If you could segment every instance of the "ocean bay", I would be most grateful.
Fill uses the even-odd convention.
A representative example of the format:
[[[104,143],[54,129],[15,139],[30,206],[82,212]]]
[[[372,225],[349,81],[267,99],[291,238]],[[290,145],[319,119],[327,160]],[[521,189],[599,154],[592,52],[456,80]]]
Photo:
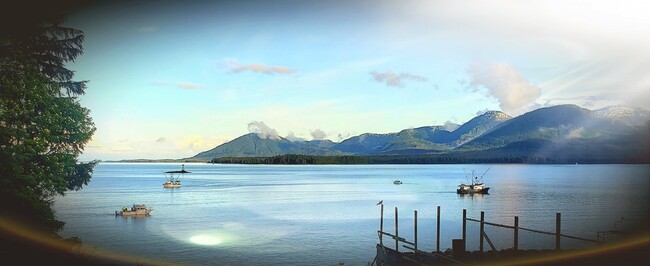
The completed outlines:
[[[393,231],[394,207],[399,208],[400,236],[413,239],[413,211],[418,210],[418,239],[422,250],[435,250],[436,207],[441,205],[441,251],[451,247],[451,239],[461,237],[462,209],[467,209],[469,217],[476,218],[485,210],[487,221],[512,225],[513,216],[520,216],[520,226],[547,231],[554,231],[556,212],[562,213],[562,233],[594,239],[597,231],[611,230],[617,220],[624,216],[624,229],[647,222],[650,199],[648,190],[650,170],[647,165],[379,165],[250,165],[186,164],[185,169],[191,172],[182,178],[183,187],[175,189],[162,189],[163,171],[180,169],[180,164],[100,163],[87,187],[56,199],[55,208],[58,218],[66,223],[62,236],[77,236],[89,247],[95,247],[98,253],[106,250],[142,259],[150,258],[165,262],[186,264],[247,265],[333,265],[341,261],[348,265],[363,265],[373,260],[379,225],[379,201],[383,199],[385,205],[384,224],[386,231]],[[489,195],[462,196],[455,193],[456,186],[474,169],[480,175],[489,168],[484,180],[491,189]],[[151,216],[143,218],[115,217],[114,211],[134,203],[145,204],[154,209]],[[553,248],[553,237],[522,233],[520,243],[521,248]],[[500,250],[513,245],[510,233],[496,229],[487,232]],[[476,250],[478,246],[476,224],[469,224],[468,250]],[[566,248],[581,247],[581,243],[566,242]],[[395,179],[401,180],[403,184],[393,185]]]

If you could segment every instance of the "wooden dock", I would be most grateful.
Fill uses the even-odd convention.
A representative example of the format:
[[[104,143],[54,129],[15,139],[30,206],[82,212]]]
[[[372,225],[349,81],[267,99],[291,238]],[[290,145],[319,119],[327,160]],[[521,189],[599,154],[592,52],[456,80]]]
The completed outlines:
[[[414,210],[413,240],[408,240],[399,235],[399,214],[397,206],[394,211],[395,227],[393,233],[387,232],[384,227],[384,205],[380,202],[380,224],[378,232],[379,242],[376,246],[376,255],[371,265],[388,266],[405,265],[476,264],[521,264],[536,263],[556,265],[573,265],[577,262],[591,263],[595,265],[603,265],[598,262],[619,263],[623,261],[642,261],[649,258],[650,237],[647,236],[640,241],[632,242],[623,249],[614,249],[606,242],[605,237],[611,237],[615,235],[623,235],[621,218],[621,230],[614,230],[597,232],[596,240],[562,233],[561,213],[555,213],[555,231],[551,232],[519,226],[519,217],[515,215],[512,225],[502,224],[486,221],[484,212],[482,211],[479,219],[467,217],[467,211],[463,208],[462,219],[462,239],[452,239],[452,248],[442,252],[440,248],[440,206],[437,206],[436,233],[436,244],[435,251],[425,251],[418,247],[418,211]],[[537,249],[521,249],[519,245],[519,231],[533,232],[537,234],[555,236],[555,244],[553,248],[541,250]],[[512,230],[513,238],[512,247],[498,251],[485,230],[486,226],[504,228]],[[467,251],[467,222],[474,222],[479,223],[479,249],[474,251]],[[589,249],[562,249],[562,238],[581,241],[596,244],[597,248]],[[611,254],[625,256],[614,260],[607,260]],[[628,250],[639,250],[641,251],[630,255]],[[385,236],[391,244],[383,242]],[[484,243],[489,244],[489,250],[486,250]]]

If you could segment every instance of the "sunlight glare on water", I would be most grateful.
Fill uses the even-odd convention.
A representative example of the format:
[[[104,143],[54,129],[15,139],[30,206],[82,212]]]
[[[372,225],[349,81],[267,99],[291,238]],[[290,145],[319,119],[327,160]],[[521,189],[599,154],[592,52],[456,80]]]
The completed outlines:
[[[222,243],[222,239],[217,235],[209,234],[203,234],[199,235],[196,235],[190,238],[190,241],[196,244],[203,245],[209,245],[209,246],[213,245],[217,245]]]

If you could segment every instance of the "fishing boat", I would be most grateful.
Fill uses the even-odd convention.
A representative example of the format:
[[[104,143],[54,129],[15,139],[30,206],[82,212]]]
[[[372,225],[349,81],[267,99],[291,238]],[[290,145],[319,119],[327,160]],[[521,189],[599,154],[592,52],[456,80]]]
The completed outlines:
[[[119,211],[115,211],[115,215],[118,216],[144,216],[149,215],[149,213],[153,210],[152,208],[148,208],[143,204],[133,204],[133,205],[130,210],[126,207],[124,207]]]
[[[480,177],[475,176],[474,171],[472,171],[471,182],[467,182],[470,184],[461,183],[459,186],[458,184],[457,194],[488,194],[488,192],[490,188],[485,185],[485,184],[481,182],[483,178],[483,177],[487,172],[490,169],[488,168],[484,174],[479,178]]]
[[[187,171],[184,168],[184,163],[181,170],[171,171],[164,172],[167,182],[163,183],[163,187],[166,188],[179,188],[181,187],[181,183],[179,179],[180,177],[186,173],[192,173]]]
[[[393,182],[395,185],[399,185],[402,184],[402,181],[398,180],[396,180]]]

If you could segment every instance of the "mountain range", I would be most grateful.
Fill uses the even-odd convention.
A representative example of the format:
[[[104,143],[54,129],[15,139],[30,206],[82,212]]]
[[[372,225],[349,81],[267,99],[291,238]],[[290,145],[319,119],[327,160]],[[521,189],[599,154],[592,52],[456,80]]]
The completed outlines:
[[[641,108],[614,106],[592,111],[575,105],[561,105],[534,110],[514,118],[500,111],[489,111],[479,115],[461,125],[429,126],[405,129],[394,133],[382,134],[366,133],[346,139],[338,143],[329,140],[291,141],[281,137],[262,137],[255,133],[249,133],[207,151],[202,152],[189,159],[196,160],[207,160],[224,157],[266,157],[287,154],[315,155],[322,156],[357,155],[373,156],[386,155],[417,155],[430,154],[500,156],[572,156],[592,158],[606,158],[614,157],[624,161],[637,159],[648,160],[649,155],[650,111]]]

